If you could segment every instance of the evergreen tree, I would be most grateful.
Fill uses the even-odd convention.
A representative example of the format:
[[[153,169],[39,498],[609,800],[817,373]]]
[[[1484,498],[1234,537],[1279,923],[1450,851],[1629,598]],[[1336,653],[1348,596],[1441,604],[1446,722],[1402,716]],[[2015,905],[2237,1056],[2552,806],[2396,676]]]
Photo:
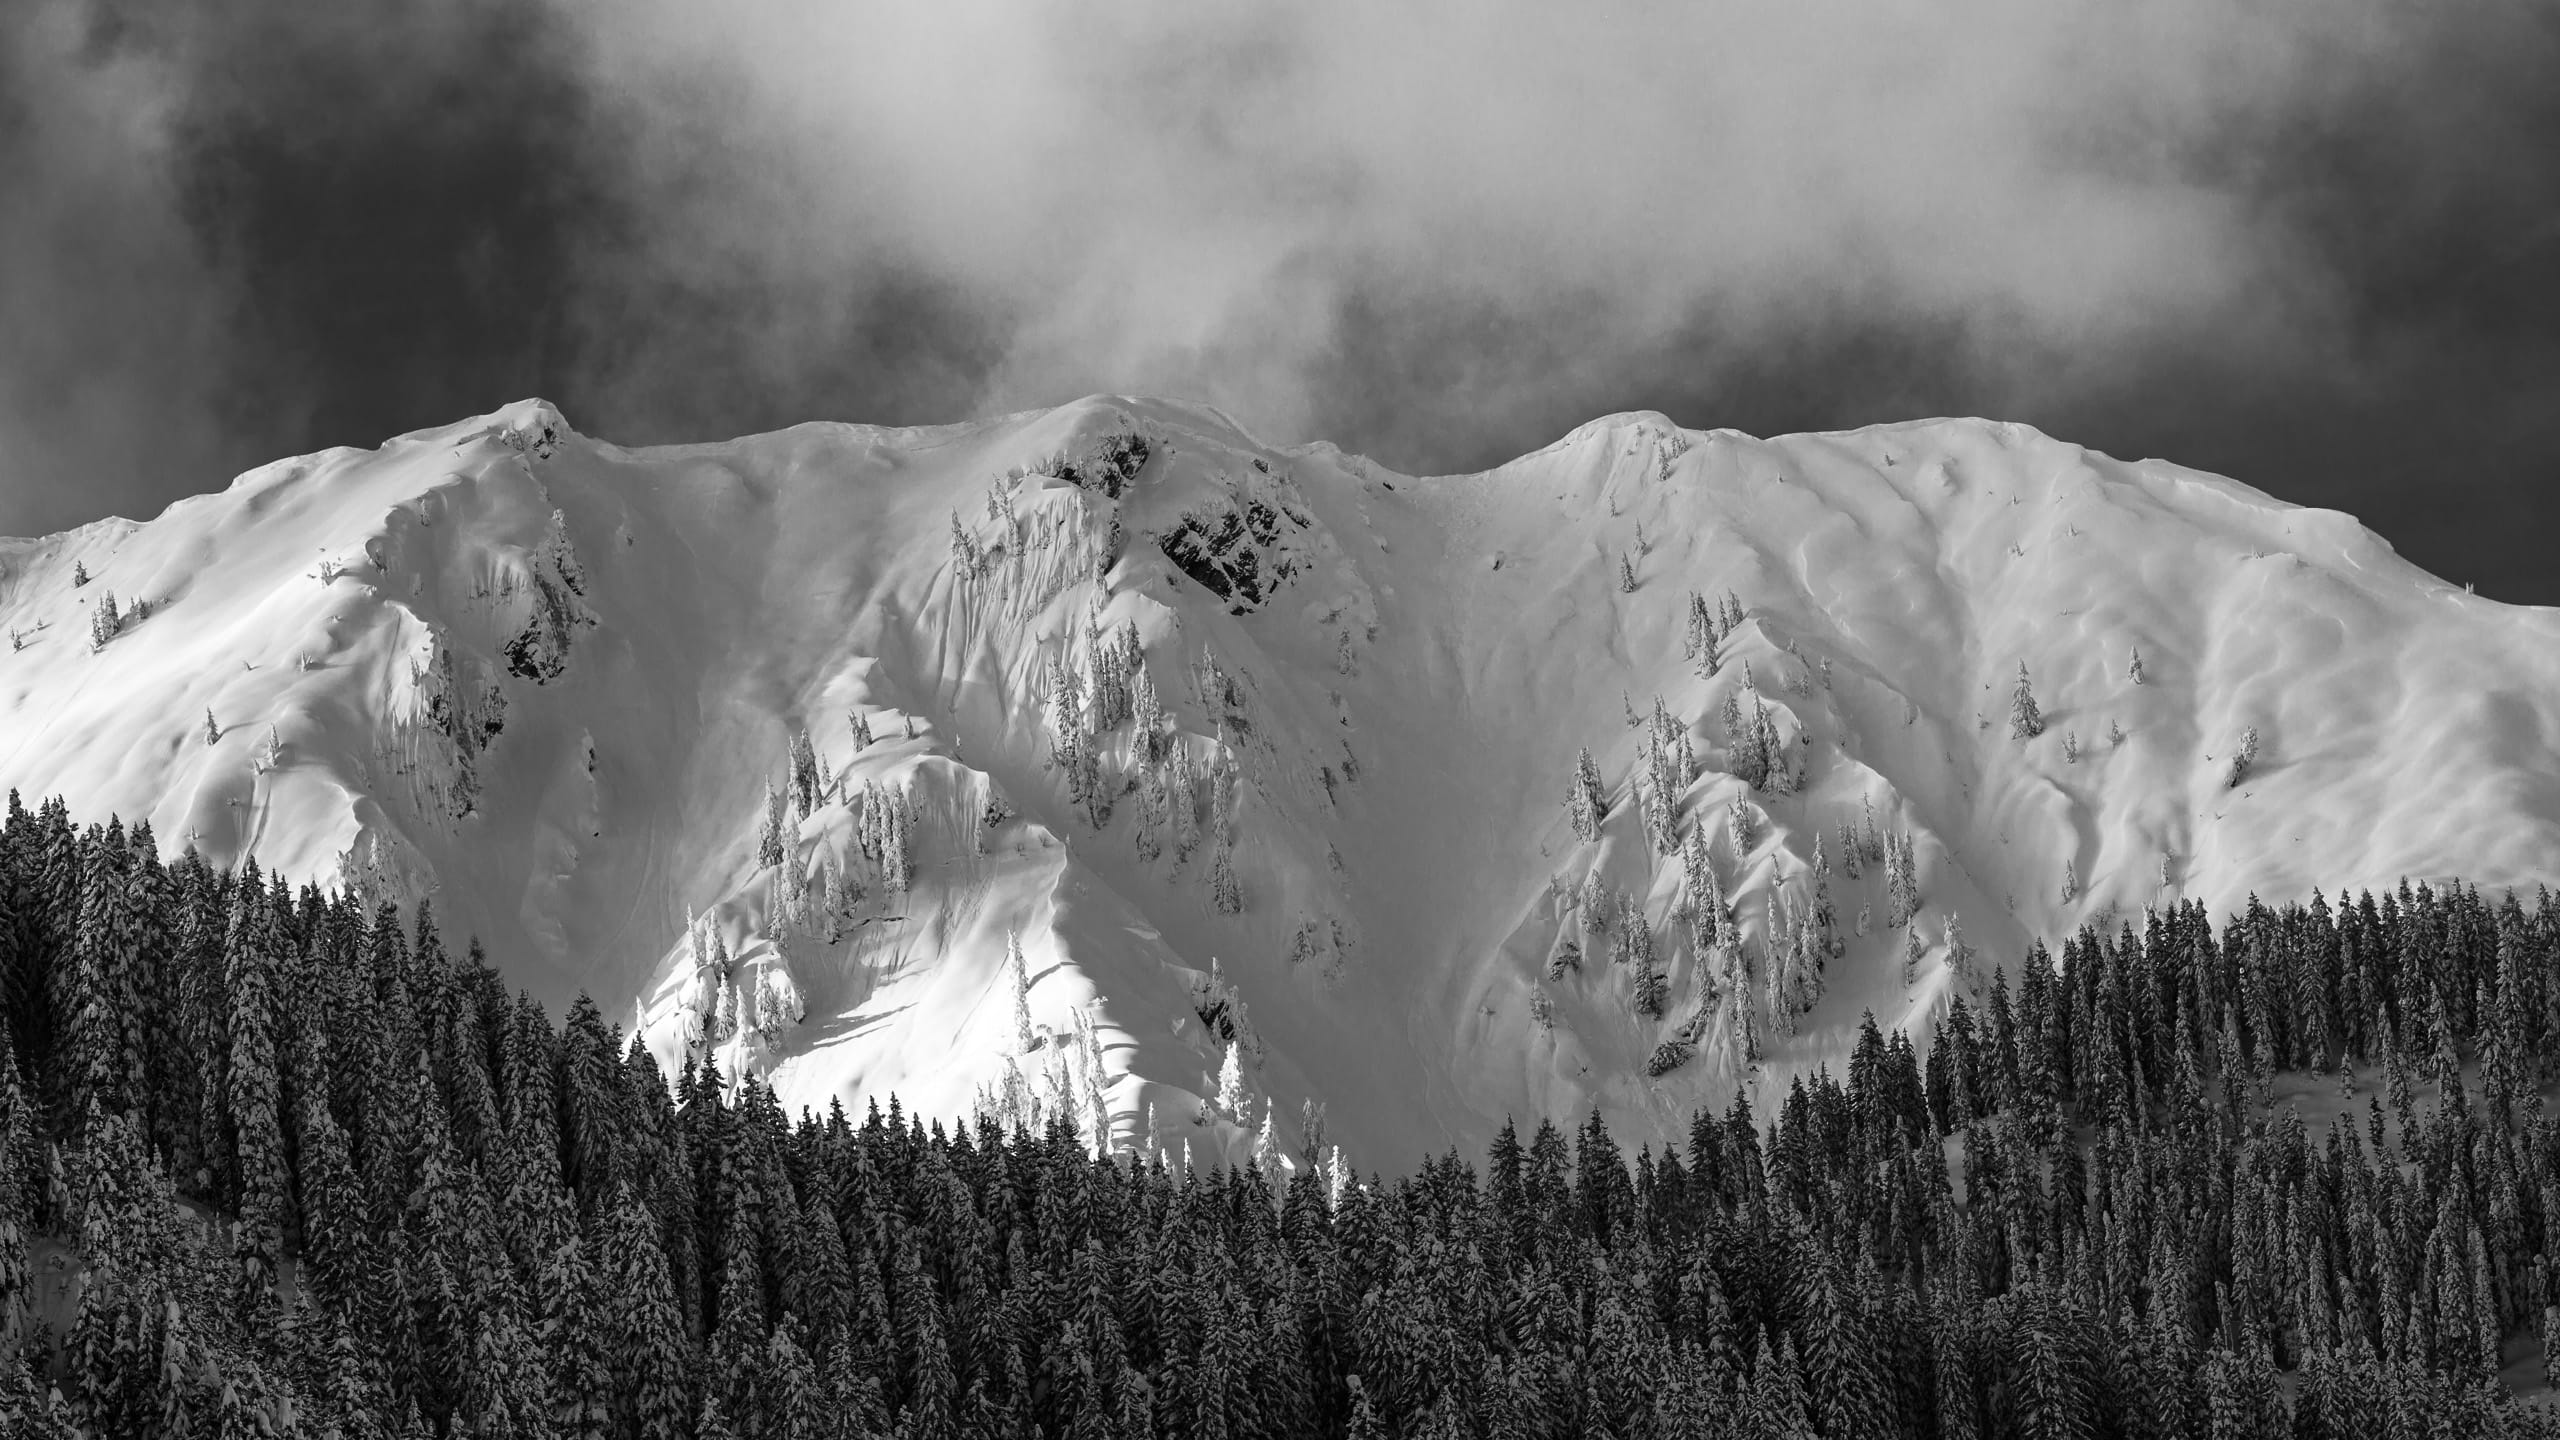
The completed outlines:
[[[1213,908],[1221,915],[1232,916],[1241,913],[1244,903],[1243,896],[1234,865],[1232,844],[1221,836],[1214,850],[1209,878]]]
[[[2022,660],[2012,694],[2010,714],[2010,739],[2030,739],[2042,734],[2043,722],[2030,686],[2027,669]]]
[[[1006,970],[1012,1012],[1013,1048],[1017,1054],[1029,1054],[1035,1046],[1035,1038],[1029,1003],[1030,982],[1027,964],[1017,932],[1009,931],[1007,937]]]
[[[234,901],[222,959],[229,1002],[227,1092],[241,1175],[240,1218],[237,1244],[244,1293],[254,1305],[272,1298],[278,1264],[282,1258],[289,1200],[277,1067],[282,1008],[274,987],[284,947],[282,928],[268,896],[244,880]]]
[[[1578,751],[1572,780],[1566,798],[1573,834],[1578,841],[1592,841],[1598,839],[1600,826],[1608,811],[1608,802],[1598,769],[1588,749],[1584,747]]]
[[[763,869],[778,870],[785,860],[784,798],[768,783],[765,788],[757,851],[757,865]]]
[[[2242,731],[2231,759],[2226,781],[2226,788],[2236,789],[2247,779],[2256,762],[2259,744],[2258,732],[2254,726],[2246,726]]]

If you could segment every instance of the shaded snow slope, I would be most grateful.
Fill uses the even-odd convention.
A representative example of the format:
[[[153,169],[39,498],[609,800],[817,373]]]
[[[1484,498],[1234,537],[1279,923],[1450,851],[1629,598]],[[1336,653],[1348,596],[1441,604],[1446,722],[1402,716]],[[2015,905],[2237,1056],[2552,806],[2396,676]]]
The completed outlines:
[[[0,784],[151,822],[162,844],[408,899],[424,896],[540,995],[623,1006],[667,1062],[693,1047],[770,1075],[791,1106],[895,1090],[915,1109],[1108,1114],[1118,1137],[1243,1156],[1267,1114],[1277,1149],[1297,1151],[1305,1100],[1363,1167],[1486,1139],[1504,1115],[1585,1110],[1649,1127],[1845,1053],[1862,1010],[1901,1025],[2080,922],[2182,896],[2229,908],[2423,876],[2530,886],[2560,869],[2560,613],[2482,601],[2414,569],[2353,521],[2160,462],[2121,463],[2008,424],[1944,421],[1766,441],[1614,415],[1488,474],[1414,480],[1327,447],[1269,448],[1195,405],[1097,398],[1047,412],[926,431],[819,425],[713,445],[630,451],[582,438],[540,401],[384,445],[276,463],[162,514],[0,547]],[[1600,782],[1589,840],[1564,800],[1586,747]],[[2013,739],[2011,690],[2024,663],[2043,730]],[[1202,1119],[1229,1036],[1241,1055],[1226,1111]],[[91,643],[106,600],[150,609]],[[1028,982],[1028,1044],[1014,1007],[1009,938]],[[2226,784],[2246,730],[2256,762]]]

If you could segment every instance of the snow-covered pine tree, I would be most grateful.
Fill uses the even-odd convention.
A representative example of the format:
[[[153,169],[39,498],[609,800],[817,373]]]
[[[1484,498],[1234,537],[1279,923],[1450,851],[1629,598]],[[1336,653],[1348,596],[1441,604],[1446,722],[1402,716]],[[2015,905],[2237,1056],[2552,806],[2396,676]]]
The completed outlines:
[[[1199,840],[1197,781],[1189,748],[1176,736],[1170,741],[1167,788],[1167,805],[1172,819],[1172,834],[1176,864],[1187,862]]]
[[[1217,1080],[1217,1111],[1226,1119],[1241,1126],[1250,1123],[1251,1097],[1244,1079],[1239,1045],[1231,1040],[1226,1044]]]
[[[1163,846],[1163,831],[1169,818],[1163,786],[1154,768],[1141,768],[1136,777],[1136,815],[1132,830],[1132,845],[1142,863],[1151,864],[1161,857]]]
[[[884,791],[887,797],[883,851],[883,885],[892,892],[904,893],[911,886],[914,872],[915,824],[918,816],[911,796],[905,784]]]
[[[1230,916],[1239,914],[1243,908],[1243,897],[1233,861],[1232,841],[1222,836],[1215,844],[1209,875],[1212,905],[1218,914]]]
[[[1633,593],[1638,587],[1637,575],[1633,564],[1626,552],[1621,551],[1619,558],[1619,587],[1622,593]]]
[[[1701,826],[1693,826],[1688,833],[1682,847],[1683,876],[1695,931],[1694,944],[1701,953],[1719,943],[1724,933],[1725,900]]]
[[[2067,764],[2076,764],[2081,754],[2079,743],[2075,731],[2065,731],[2062,741],[2062,753]]]
[[[1607,814],[1607,801],[1598,769],[1587,746],[1578,750],[1573,776],[1566,799],[1571,821],[1572,832],[1577,840],[1588,842],[1598,839],[1601,823]]]
[[[2226,781],[2226,788],[2236,788],[2245,781],[2253,768],[2258,755],[2259,737],[2254,725],[2244,728],[2232,757]]]
[[[1656,852],[1665,855],[1673,854],[1679,846],[1678,815],[1679,799],[1687,784],[1680,774],[1675,753],[1665,744],[1660,723],[1660,708],[1657,700],[1657,726],[1648,739],[1646,760],[1648,777],[1647,826]]]
[[[856,709],[848,712],[848,725],[853,746],[857,752],[868,749],[876,740],[867,713]]]
[[[843,939],[846,925],[839,868],[830,860],[821,862],[814,897],[817,914],[814,929],[824,944],[835,945]]]
[[[783,832],[784,799],[768,780],[764,792],[763,814],[758,839],[757,862],[760,868],[775,869],[782,864],[785,850]]]
[[[2021,661],[2012,695],[2010,715],[2010,739],[2030,739],[2042,734],[2043,722],[2032,692],[2027,666]]]
[[[223,732],[211,709],[205,711],[205,743],[208,747],[218,744]]]
[[[1762,759],[1763,775],[1754,788],[1762,788],[1772,795],[1791,795],[1796,787],[1796,776],[1787,760],[1784,741],[1765,703],[1755,695],[1755,712],[1754,723],[1756,748]]]
[[[795,930],[808,930],[811,892],[806,864],[796,848],[785,847],[783,864],[776,877],[780,894],[777,912],[785,925]]]
[[[287,941],[276,903],[251,878],[235,898],[222,951],[223,974],[229,989],[228,1094],[235,1117],[242,1194],[235,1252],[241,1262],[242,1297],[261,1310],[272,1301],[291,1201],[282,1129],[279,1045],[291,999],[277,989],[285,974]]]
[[[2143,662],[2138,646],[2132,647],[2127,673],[2130,683],[2137,686],[2143,685],[2145,681]]]
[[[1726,950],[1729,965],[1728,974],[1727,1004],[1731,1007],[1730,1044],[1742,1067],[1756,1065],[1762,1058],[1757,1008],[1751,993],[1751,979],[1747,960],[1738,944],[1730,944]]]
[[[1948,954],[1948,966],[1960,983],[1970,985],[1975,978],[1974,974],[1976,955],[1963,936],[1958,916],[1951,911],[1946,917],[1944,941]]]
[[[1112,1114],[1108,1098],[1108,1075],[1099,1034],[1099,1020],[1091,1003],[1073,1011],[1076,1029],[1079,1090],[1077,1107],[1081,1112],[1081,1128],[1090,1136],[1096,1158],[1106,1157],[1113,1153]]]
[[[1585,932],[1594,935],[1606,933],[1611,923],[1611,895],[1595,868],[1584,876],[1577,908],[1582,916]]]
[[[1826,956],[1837,958],[1845,948],[1837,935],[1837,913],[1828,886],[1830,867],[1822,836],[1817,828],[1812,868],[1812,921],[1820,948]]]
[[[112,590],[102,590],[90,617],[90,631],[93,651],[103,648],[119,632],[122,622]]]
[[[1162,704],[1160,694],[1141,655],[1132,665],[1129,683],[1130,709],[1134,754],[1139,765],[1153,768],[1161,760],[1168,717]]]
[[[1651,944],[1650,928],[1641,904],[1628,892],[1621,890],[1613,893],[1607,902],[1613,917],[1609,932],[1615,937],[1610,958],[1613,965],[1624,965],[1633,962],[1639,949],[1649,951]]]
[[[790,797],[794,818],[805,821],[818,804],[818,759],[811,739],[806,729],[795,729],[790,739],[788,753]]]
[[[2066,859],[2061,890],[2061,902],[2067,905],[2076,900],[2080,893],[2080,882],[2076,869],[2076,862]]]
[[[1887,928],[1898,928],[1906,924],[1921,906],[1916,870],[1916,852],[1908,833],[1893,832],[1886,835],[1885,856],[1888,902]]]
[[[1636,1013],[1644,1018],[1658,1019],[1663,1012],[1665,983],[1657,965],[1650,923],[1643,906],[1633,897],[1622,893],[1618,898],[1619,916],[1613,957],[1632,970],[1632,1001]]]
[[[1232,843],[1241,800],[1241,771],[1234,754],[1226,745],[1220,744],[1212,755],[1208,777],[1212,830],[1221,842]]]
[[[85,587],[90,581],[91,577],[85,566],[85,562],[75,561],[73,576],[73,583],[75,588]]]
[[[1684,626],[1684,659],[1697,662],[1701,676],[1711,676],[1715,670],[1714,652],[1717,633],[1717,623],[1703,596],[1693,590],[1687,593]]]
[[[1026,959],[1017,932],[1008,930],[1006,972],[1010,995],[1014,1051],[1018,1054],[1027,1054],[1034,1048],[1035,1040],[1028,998],[1030,986]]]
[[[1275,1129],[1273,1109],[1265,1109],[1253,1149],[1253,1163],[1276,1200],[1282,1194],[1286,1179]]]

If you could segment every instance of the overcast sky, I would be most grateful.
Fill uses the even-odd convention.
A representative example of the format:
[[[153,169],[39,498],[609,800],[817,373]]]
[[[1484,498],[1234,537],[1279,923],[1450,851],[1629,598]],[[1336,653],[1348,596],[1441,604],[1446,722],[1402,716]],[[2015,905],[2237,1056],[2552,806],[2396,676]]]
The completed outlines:
[[[1209,399],[1273,440],[1329,439],[1415,472],[1478,469],[1622,408],[1765,434],[1959,412],[2016,419],[2123,457],[2160,455],[2360,516],[2420,563],[2506,600],[2560,604],[2560,218],[2560,7],[2531,0],[1674,0],[1601,7],[1540,0],[870,4],[855,0],[237,0],[221,5],[18,0],[0,20],[0,534],[46,532],[112,513],[142,516],[275,456],[383,438],[542,393],[585,431],[628,443],[719,437],[813,419],[939,423],[1115,389]]]

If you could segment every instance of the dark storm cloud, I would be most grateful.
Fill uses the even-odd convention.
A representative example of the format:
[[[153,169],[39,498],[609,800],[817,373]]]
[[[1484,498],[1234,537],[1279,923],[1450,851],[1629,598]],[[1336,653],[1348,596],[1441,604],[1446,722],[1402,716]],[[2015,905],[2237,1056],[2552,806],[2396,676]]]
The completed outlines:
[[[0,166],[15,204],[0,208],[0,532],[149,508],[279,453],[375,440],[539,391],[591,431],[629,442],[723,434],[822,417],[915,423],[1117,389],[1196,395],[1281,438],[1330,438],[1412,470],[1488,465],[1606,410],[1642,407],[1764,433],[1951,412],[2012,416],[2121,455],[2161,455],[2360,514],[2422,563],[2508,599],[2560,600],[2560,575],[2540,559],[2560,424],[2560,36],[2546,7],[2481,0],[2414,8],[2372,0],[1991,0],[1637,4],[966,5],[599,3],[303,6],[104,8],[59,0],[8,26]]]
[[[750,188],[732,137],[705,130],[688,145],[659,94],[645,157],[633,151],[635,119],[591,80],[583,37],[551,9],[496,0],[313,5],[275,0],[220,6],[47,3],[0,21],[0,534],[37,533],[115,512],[143,516],[266,460],[334,444],[364,445],[541,392],[597,431],[628,441],[696,438],[839,414],[912,422],[950,418],[973,405],[994,352],[981,321],[932,275],[890,262],[778,284],[766,260],[680,246],[693,218],[729,210],[751,229],[771,195]]]

